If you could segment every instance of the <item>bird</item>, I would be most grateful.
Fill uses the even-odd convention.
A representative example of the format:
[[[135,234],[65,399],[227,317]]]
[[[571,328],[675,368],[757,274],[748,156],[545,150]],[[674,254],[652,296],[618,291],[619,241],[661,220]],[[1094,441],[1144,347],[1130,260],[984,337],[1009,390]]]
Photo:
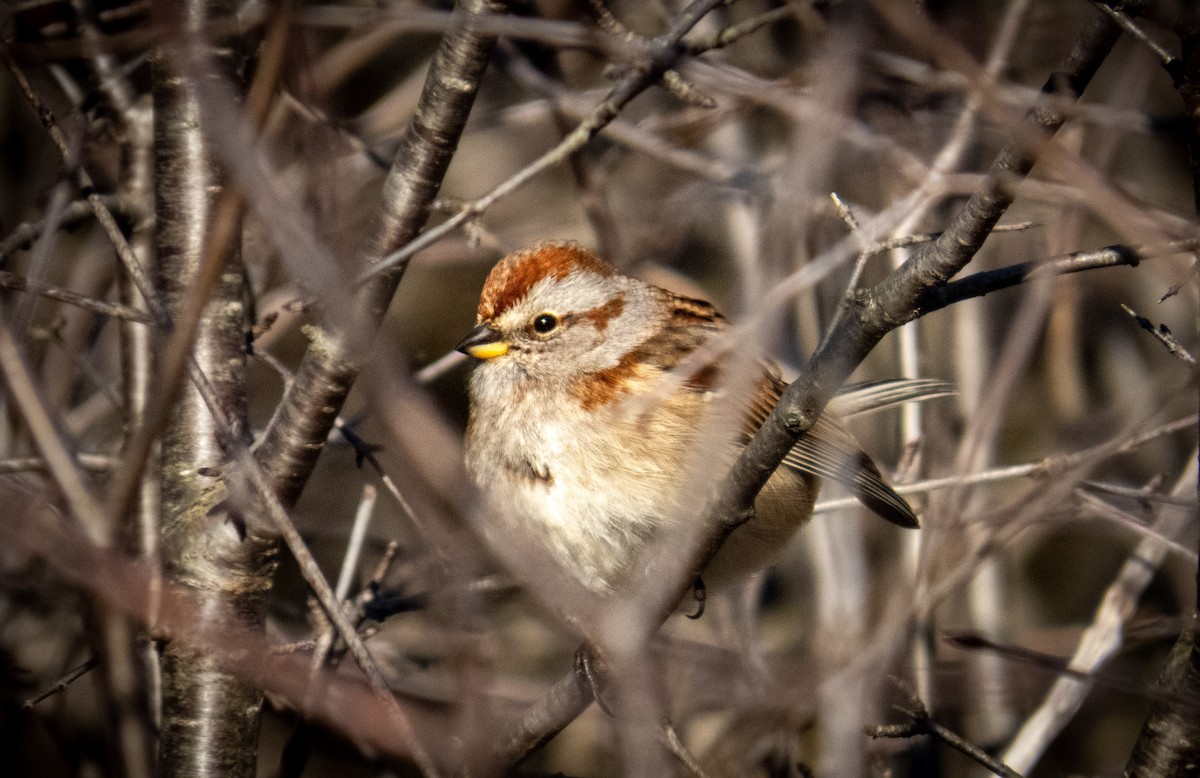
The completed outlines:
[[[593,593],[609,596],[626,588],[654,539],[676,522],[688,520],[671,508],[680,499],[706,417],[720,391],[721,372],[728,359],[717,357],[680,376],[680,365],[730,326],[712,303],[672,292],[624,274],[583,246],[569,241],[546,241],[507,255],[492,268],[482,288],[475,327],[456,347],[476,360],[468,385],[468,419],[465,438],[465,464],[490,511],[506,528],[539,545],[568,574]],[[821,478],[845,483],[872,512],[901,527],[918,528],[916,513],[883,479],[879,470],[834,414],[837,404],[862,410],[945,394],[940,381],[865,383],[836,399],[783,461],[756,499],[754,518],[735,529],[703,573],[705,585],[733,582],[777,560],[791,535],[811,517]],[[754,367],[752,396],[745,399],[743,424],[725,450],[735,455],[770,414],[786,385],[774,364],[764,361]]]

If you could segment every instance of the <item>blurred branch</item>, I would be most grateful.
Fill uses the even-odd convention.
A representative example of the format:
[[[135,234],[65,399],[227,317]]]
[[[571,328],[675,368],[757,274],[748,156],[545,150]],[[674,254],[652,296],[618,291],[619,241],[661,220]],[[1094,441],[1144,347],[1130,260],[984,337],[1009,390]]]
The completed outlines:
[[[125,270],[136,283],[157,323],[166,330],[170,325],[170,318],[159,300],[153,283],[134,254],[106,201],[96,190],[93,180],[82,166],[73,166],[72,171],[77,184],[113,246]],[[66,163],[70,162],[74,156],[53,112],[32,87],[23,70],[12,56],[7,46],[0,46],[0,60],[11,73],[20,91],[32,108]]]
[[[86,615],[93,631],[94,650],[100,660],[106,712],[113,717],[112,730],[121,772],[133,778],[150,778],[153,774],[153,756],[155,752],[147,703],[132,624],[121,614],[95,600]],[[13,336],[2,307],[0,307],[0,378],[7,395],[18,411],[78,527],[84,531],[92,545],[106,549],[112,546],[113,528],[100,502],[93,494],[86,478],[44,403],[44,394],[36,384]]]
[[[740,22],[726,27],[705,39],[686,41],[685,46],[689,53],[694,56],[713,50],[724,48],[762,28],[780,21],[794,18],[798,15],[795,3],[789,3],[780,7],[764,12]],[[815,3],[808,2],[804,5],[812,5]]]
[[[31,247],[48,225],[47,220],[43,219],[35,222],[26,222],[19,225],[0,242],[0,266],[15,252]],[[68,229],[77,225],[93,215],[94,204],[86,199],[68,203],[60,213],[57,222],[59,229]],[[144,216],[139,206],[122,196],[113,194],[97,195],[104,207],[116,216],[126,220],[140,219]]]
[[[45,459],[37,457],[0,458],[0,474],[34,471],[45,471],[50,467]],[[113,457],[105,455],[81,453],[76,453],[75,457],[81,467],[98,472],[104,472],[112,469],[115,465],[117,460]]]
[[[1004,753],[1002,759],[1024,773],[1032,770],[1048,746],[1074,716],[1093,686],[1091,676],[1109,660],[1123,644],[1124,626],[1133,614],[1139,599],[1159,568],[1169,549],[1169,544],[1155,535],[1147,535],[1141,539],[1105,592],[1089,626],[1083,633],[1068,666],[1073,674],[1059,677],[1036,710],[1028,717]],[[1161,505],[1155,523],[1155,530],[1169,540],[1180,534],[1187,522],[1187,514],[1174,506]],[[1194,458],[1172,489],[1172,496],[1183,497],[1193,487],[1197,475]]]
[[[630,102],[648,88],[660,83],[670,90],[667,77],[687,54],[681,42],[683,37],[711,9],[721,4],[720,0],[695,0],[672,21],[667,31],[649,41],[644,59],[629,66],[617,83],[580,123],[557,144],[534,161],[482,196],[464,204],[459,211],[445,221],[414,238],[373,266],[362,280],[367,281],[392,267],[403,267],[414,255],[480,215],[497,202],[516,191],[545,170],[562,162],[585,145],[617,117]]]
[[[94,592],[98,602],[144,625],[156,609],[162,614],[155,624],[155,635],[188,644],[195,652],[210,656],[221,667],[245,679],[249,683],[288,700],[303,700],[308,686],[307,658],[277,651],[261,630],[249,629],[242,620],[219,619],[215,626],[201,624],[195,616],[204,606],[194,589],[166,581],[157,593],[152,575],[144,566],[93,543],[64,524],[46,501],[34,501],[0,482],[0,498],[18,507],[11,515],[9,540],[17,547],[44,559],[47,566],[70,585]],[[399,704],[392,695],[390,704],[356,679],[333,678],[329,693],[316,698],[310,714],[374,753],[411,759],[405,743],[400,741],[386,706]],[[402,692],[405,714],[421,718],[421,743],[435,745],[448,755],[451,750],[446,723],[431,703],[441,699],[419,688]],[[222,766],[202,774],[226,776],[230,772]],[[150,601],[153,597],[161,598],[161,609]]]
[[[926,479],[921,481],[896,485],[896,491],[905,496],[924,494],[938,490],[963,486],[989,483],[1016,478],[1042,478],[1051,477],[1089,462],[1097,456],[1129,452],[1150,441],[1194,427],[1199,419],[1193,414],[1136,434],[1122,442],[1105,444],[1071,453],[1047,458],[1037,462],[999,467],[965,475]],[[1150,500],[1158,499],[1177,505],[1195,506],[1197,501],[1168,498],[1141,490],[1119,491],[1120,487],[1103,485],[1087,484],[1098,489]],[[814,513],[851,508],[859,504],[857,498],[848,497],[819,501],[814,508]]]
[[[0,271],[0,287],[20,291],[26,291],[88,310],[100,315],[151,325],[154,321],[144,312],[125,305],[94,299],[69,290],[30,280],[6,271]]]
[[[136,110],[137,98],[133,88],[98,28],[96,7],[85,0],[69,0],[79,25],[80,37],[90,66],[97,76],[99,89],[103,92],[124,126],[128,127],[135,122],[134,114]]]

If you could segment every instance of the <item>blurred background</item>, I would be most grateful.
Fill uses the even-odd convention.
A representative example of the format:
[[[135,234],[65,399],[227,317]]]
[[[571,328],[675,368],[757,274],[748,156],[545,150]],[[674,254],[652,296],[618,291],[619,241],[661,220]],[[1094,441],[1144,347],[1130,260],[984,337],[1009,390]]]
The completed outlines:
[[[966,272],[971,273],[1120,244],[1141,254],[1141,264],[1039,279],[935,312],[886,337],[853,378],[932,377],[955,385],[956,396],[854,421],[854,434],[920,513],[924,528],[910,534],[878,521],[835,489],[777,566],[736,591],[716,593],[702,620],[670,619],[656,655],[673,723],[707,775],[979,775],[981,767],[931,738],[873,739],[863,729],[902,722],[915,696],[950,729],[1029,775],[1119,775],[1147,714],[1162,661],[1196,606],[1196,391],[1192,371],[1121,308],[1127,306],[1196,351],[1195,207],[1184,105],[1152,46],[1125,35],[1026,181],[1011,181],[1017,200]],[[467,364],[446,356],[471,327],[482,279],[503,254],[542,239],[578,239],[630,274],[714,302],[734,321],[753,321],[751,347],[797,374],[844,296],[854,263],[828,260],[847,237],[869,253],[860,284],[877,283],[915,245],[944,229],[1001,148],[1022,133],[1020,121],[1097,7],[1081,0],[958,2],[739,2],[714,10],[691,34],[696,41],[770,14],[762,26],[680,65],[678,75],[714,105],[697,106],[661,87],[644,92],[583,150],[553,165],[411,260],[370,357],[385,375],[408,374],[430,418],[396,418],[375,378],[357,384],[342,414],[404,491],[411,452],[393,439],[392,424],[465,425]],[[26,0],[1,13],[3,45],[55,116],[75,159],[67,166],[8,71],[0,84],[0,300],[50,409],[102,490],[125,431],[116,318],[13,288],[19,276],[98,300],[118,300],[121,270],[72,177],[82,165],[132,236],[152,232],[154,199],[122,176],[134,141],[98,82],[96,56],[106,55],[137,97],[149,94],[151,52],[164,34],[150,2]],[[329,253],[352,270],[366,253],[384,181],[451,9],[447,3],[310,2],[295,5],[282,78],[260,141],[278,177]],[[385,667],[416,662],[424,676],[411,693],[457,729],[518,715],[570,669],[579,637],[538,605],[512,576],[492,566],[469,582],[469,620],[440,608],[428,537],[382,488],[353,582],[363,587],[393,541],[398,548],[377,589],[415,605],[380,622],[367,644]],[[517,175],[596,109],[638,50],[624,37],[662,34],[683,3],[605,2],[623,33],[587,2],[523,1],[495,23],[501,36],[429,224],[435,224]],[[28,709],[21,706],[91,656],[80,603],[90,597],[18,543],[0,543],[0,752],[25,775],[109,774],[104,715],[89,675]],[[247,309],[259,324],[246,382],[252,427],[267,425],[285,386],[276,362],[294,371],[308,342],[302,326],[320,320],[321,290],[300,287],[263,227],[276,214],[250,206],[242,237]],[[381,479],[335,434],[291,516],[329,578],[337,577],[364,487]],[[310,754],[298,770],[279,761],[299,725],[298,700],[267,695],[258,774],[367,775],[404,773],[395,761],[358,749],[353,720],[305,728]],[[595,705],[519,768],[529,774],[616,775],[619,727]],[[268,635],[278,645],[312,639],[315,612],[295,563],[283,552],[270,595]],[[3,402],[0,474],[14,489],[53,495],[17,411]],[[1079,669],[1095,677],[1063,692],[1067,710],[1049,722],[1035,715],[1083,640],[1104,659]],[[245,47],[249,79],[272,6],[246,1],[225,22]],[[1149,41],[1178,54],[1169,2],[1140,24]],[[349,660],[333,671],[348,684],[360,677]],[[798,283],[797,270],[822,266],[817,283]]]

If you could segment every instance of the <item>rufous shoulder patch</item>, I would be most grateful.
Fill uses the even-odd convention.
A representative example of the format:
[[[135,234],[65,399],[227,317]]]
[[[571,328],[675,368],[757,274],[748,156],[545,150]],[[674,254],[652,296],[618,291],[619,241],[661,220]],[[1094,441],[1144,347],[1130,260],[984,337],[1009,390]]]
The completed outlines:
[[[590,410],[607,405],[623,394],[627,393],[630,380],[638,369],[638,359],[636,353],[631,352],[623,356],[619,362],[612,367],[596,372],[586,374],[571,381],[568,391],[571,396],[578,401],[583,409]]]

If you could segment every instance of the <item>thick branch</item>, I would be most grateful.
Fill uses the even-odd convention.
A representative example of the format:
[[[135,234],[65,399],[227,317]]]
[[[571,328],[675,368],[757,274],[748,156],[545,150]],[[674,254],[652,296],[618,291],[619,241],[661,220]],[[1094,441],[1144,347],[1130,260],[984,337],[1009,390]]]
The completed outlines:
[[[427,219],[431,202],[435,198],[463,131],[494,44],[494,38],[475,32],[473,19],[505,10],[504,3],[481,0],[461,0],[457,7],[461,17],[459,25],[443,38],[433,61],[413,119],[401,141],[393,166],[383,188],[384,205],[369,264],[415,237]],[[314,337],[295,377],[257,448],[256,458],[285,506],[295,501],[310,475],[340,409],[360,369],[361,344],[348,336],[319,332]],[[389,273],[377,276],[356,291],[353,310],[365,312],[370,333],[376,330],[405,269],[402,263]]]
[[[173,68],[167,52],[159,50],[154,63],[156,246],[164,302],[173,320],[191,305],[194,285],[206,268],[222,268],[196,326],[189,359],[207,378],[223,418],[217,418],[195,384],[184,385],[171,409],[162,437],[161,476],[162,555],[167,578],[193,590],[204,605],[194,614],[199,630],[216,629],[228,621],[242,622],[251,630],[261,629],[274,554],[271,540],[250,530],[241,538],[234,522],[219,507],[225,494],[214,474],[228,468],[230,428],[244,429],[246,409],[243,293],[237,215],[220,217],[218,204],[228,198],[210,141],[204,134],[198,82]],[[262,692],[258,687],[224,668],[216,656],[198,651],[178,641],[168,641],[162,653],[162,733],[159,764],[163,775],[254,776]],[[204,40],[204,19],[232,12],[231,2],[188,0],[172,14],[194,39],[188,45],[206,46],[223,68],[235,69],[230,47]]]
[[[1171,652],[1156,687],[1164,695],[1155,704],[1142,729],[1124,773],[1125,778],[1150,778],[1194,775],[1200,762],[1200,718],[1196,710],[1196,701],[1200,699],[1200,652],[1195,643],[1196,625],[1194,620],[1186,626]]]

